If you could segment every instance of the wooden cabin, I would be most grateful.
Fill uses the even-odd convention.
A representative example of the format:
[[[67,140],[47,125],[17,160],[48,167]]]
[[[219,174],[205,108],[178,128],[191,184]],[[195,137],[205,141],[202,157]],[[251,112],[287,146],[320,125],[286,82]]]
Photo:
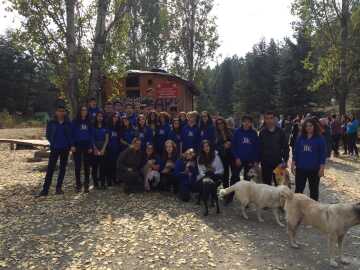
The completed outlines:
[[[194,107],[194,96],[200,95],[192,82],[190,82],[180,77],[161,70],[147,71],[130,70],[125,73],[123,78],[115,82],[107,80],[104,86],[105,100],[114,99],[119,99],[126,103],[139,104],[156,109],[160,111],[169,111],[174,108],[178,111],[192,111]]]

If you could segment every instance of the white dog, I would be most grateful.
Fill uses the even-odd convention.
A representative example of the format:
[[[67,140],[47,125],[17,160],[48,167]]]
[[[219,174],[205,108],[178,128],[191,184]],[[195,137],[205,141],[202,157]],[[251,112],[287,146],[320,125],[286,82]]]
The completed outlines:
[[[343,240],[348,230],[352,227],[360,224],[360,203],[337,204],[323,204],[315,201],[303,194],[296,194],[284,190],[282,195],[285,199],[285,203],[284,207],[286,214],[288,233],[291,247],[298,248],[299,246],[295,238],[297,230],[300,224],[310,225],[327,235],[330,255],[330,265],[334,267],[338,266],[336,259],[336,246],[338,249],[338,254],[342,263],[346,264],[350,262],[343,256]]]
[[[255,204],[257,212],[257,217],[260,223],[264,221],[261,215],[262,208],[271,208],[275,217],[277,223],[282,227],[284,227],[284,224],[280,222],[279,213],[279,208],[283,207],[284,201],[281,196],[282,191],[289,190],[287,186],[280,186],[276,187],[263,184],[257,184],[253,182],[241,181],[228,188],[220,190],[220,196],[224,196],[230,193],[235,192],[235,198],[239,201],[241,206],[242,216],[246,219],[248,219],[245,209],[250,204]]]

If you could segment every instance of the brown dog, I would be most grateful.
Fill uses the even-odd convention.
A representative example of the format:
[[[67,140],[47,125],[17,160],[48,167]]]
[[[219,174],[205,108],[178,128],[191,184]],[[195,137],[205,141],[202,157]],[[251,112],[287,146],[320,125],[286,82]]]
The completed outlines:
[[[284,190],[282,194],[285,200],[284,209],[286,213],[288,232],[291,247],[295,248],[299,248],[299,246],[295,239],[296,233],[298,228],[301,223],[312,226],[328,236],[330,259],[330,265],[334,267],[338,266],[336,259],[336,246],[338,246],[340,261],[345,264],[349,263],[343,256],[343,240],[348,230],[352,227],[360,224],[360,204],[321,204],[302,194],[295,194],[288,190]]]

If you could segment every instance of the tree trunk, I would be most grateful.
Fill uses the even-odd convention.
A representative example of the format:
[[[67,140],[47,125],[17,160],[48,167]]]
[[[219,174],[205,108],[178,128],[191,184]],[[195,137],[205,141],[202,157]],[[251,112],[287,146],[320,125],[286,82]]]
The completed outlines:
[[[340,88],[339,113],[342,115],[346,114],[346,101],[348,94],[349,90],[348,71],[347,62],[348,64],[349,40],[349,23],[351,14],[349,9],[350,5],[349,0],[342,0],[342,8],[340,21],[341,29],[341,35],[340,58]]]
[[[108,0],[98,0],[97,19],[95,31],[94,43],[94,47],[92,52],[91,69],[89,85],[89,96],[96,97],[99,104],[102,102],[101,97],[101,90],[103,78],[102,69],[104,53],[105,53],[106,39],[106,17],[110,1]]]
[[[68,70],[67,85],[67,89],[65,89],[65,93],[69,103],[70,107],[70,116],[75,116],[78,106],[77,94],[78,86],[78,71],[76,55],[76,50],[75,27],[75,8],[76,0],[67,0],[66,3],[66,36],[67,52]]]

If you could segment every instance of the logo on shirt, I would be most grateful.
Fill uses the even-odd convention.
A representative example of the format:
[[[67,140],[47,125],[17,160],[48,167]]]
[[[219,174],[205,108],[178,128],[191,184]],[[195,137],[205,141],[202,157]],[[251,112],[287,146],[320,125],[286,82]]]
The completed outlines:
[[[87,130],[88,128],[86,124],[81,124],[80,129],[83,130]]]
[[[312,146],[310,145],[306,145],[305,143],[303,150],[305,152],[312,152]]]
[[[251,144],[251,142],[249,138],[245,137],[244,137],[242,141],[242,144]]]
[[[191,131],[189,131],[188,134],[189,137],[193,137],[194,135],[195,134]]]
[[[112,137],[117,137],[117,132],[113,131],[111,134]]]
[[[201,131],[201,136],[204,136],[204,131]]]
[[[165,133],[166,132],[162,129],[160,129],[159,132],[160,135],[164,135]]]
[[[139,133],[139,137],[142,138],[144,138],[144,136],[145,138],[144,133]]]

